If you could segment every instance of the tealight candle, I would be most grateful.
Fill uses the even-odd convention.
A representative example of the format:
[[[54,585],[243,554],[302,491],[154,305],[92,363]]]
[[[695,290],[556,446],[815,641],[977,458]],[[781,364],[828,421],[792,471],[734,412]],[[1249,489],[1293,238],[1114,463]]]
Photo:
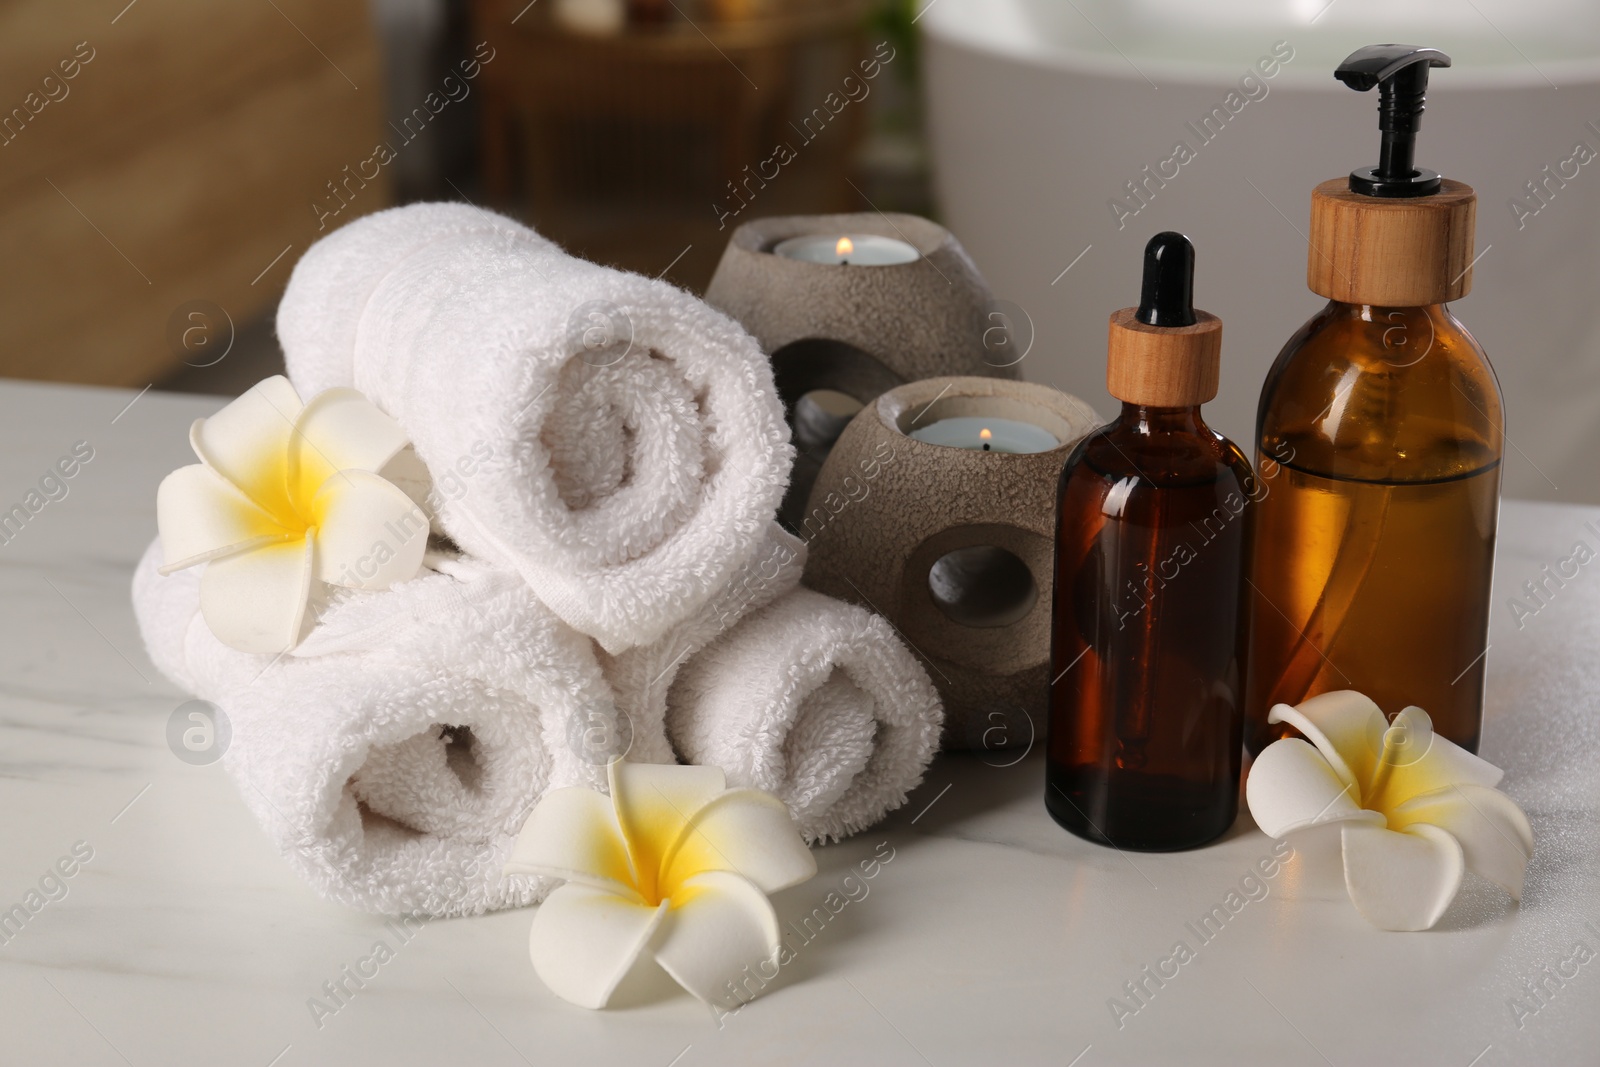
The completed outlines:
[[[849,234],[841,236],[813,235],[795,237],[779,242],[773,249],[773,253],[786,258],[822,264],[879,266],[914,262],[922,257],[917,249],[907,242],[893,238],[870,234]]]
[[[1047,451],[1059,447],[1061,441],[1050,432],[1034,424],[1012,419],[992,416],[956,416],[942,419],[912,431],[909,436],[922,442],[951,447],[1014,454],[1029,454]]]

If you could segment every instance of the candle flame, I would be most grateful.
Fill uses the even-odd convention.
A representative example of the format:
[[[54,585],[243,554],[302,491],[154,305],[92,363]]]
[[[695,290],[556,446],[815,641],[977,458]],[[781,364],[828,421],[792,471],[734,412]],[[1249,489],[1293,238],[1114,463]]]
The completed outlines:
[[[984,441],[988,441],[992,439],[992,434],[991,430],[987,428],[980,429],[980,439]]]
[[[836,254],[841,257],[847,256],[853,252],[854,248],[853,242],[849,237],[845,236],[839,238],[836,244]]]

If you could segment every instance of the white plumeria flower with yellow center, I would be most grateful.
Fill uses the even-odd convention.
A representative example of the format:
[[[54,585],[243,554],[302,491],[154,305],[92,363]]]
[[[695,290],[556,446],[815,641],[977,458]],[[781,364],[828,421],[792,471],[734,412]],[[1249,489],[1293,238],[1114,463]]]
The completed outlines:
[[[383,589],[418,574],[426,547],[428,519],[409,496],[377,473],[408,444],[396,422],[354,389],[331,389],[304,404],[284,376],[264,380],[212,416],[193,423],[189,440],[201,463],[180,468],[166,477],[158,489],[157,510],[165,574],[204,563],[200,609],[209,628],[222,642],[246,652],[272,654],[290,650],[300,641],[313,580],[359,589]]]
[[[717,1000],[744,968],[776,958],[781,948],[779,926],[767,894],[801,883],[816,874],[816,864],[782,802],[766,792],[746,788],[726,790],[724,774],[716,767],[612,762],[608,768],[610,797],[581,786],[549,792],[533,810],[511,852],[506,871],[565,879],[538,908],[530,933],[530,954],[536,972],[555,994],[582,1007],[601,1008],[646,951],[674,980],[702,1000]]]
[[[1290,724],[1308,739],[1284,738],[1263,749],[1250,770],[1246,791],[1249,810],[1260,828],[1275,839],[1322,824],[1340,824],[1347,892],[1360,913],[1374,925],[1387,930],[1424,930],[1436,924],[1456,894],[1466,869],[1492,880],[1520,900],[1526,864],[1533,851],[1532,827],[1517,804],[1495,788],[1504,773],[1500,769],[1433,732],[1430,718],[1420,708],[1407,707],[1390,724],[1372,700],[1352,690],[1317,695],[1297,706],[1275,705],[1268,722]]]

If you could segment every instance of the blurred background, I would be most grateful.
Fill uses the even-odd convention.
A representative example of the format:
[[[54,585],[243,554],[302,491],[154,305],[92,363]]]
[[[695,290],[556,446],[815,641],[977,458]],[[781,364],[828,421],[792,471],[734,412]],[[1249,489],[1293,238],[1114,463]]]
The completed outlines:
[[[517,215],[576,254],[703,291],[735,226],[766,214],[907,210],[951,227],[1001,300],[1028,378],[1073,391],[1105,413],[1105,316],[1137,300],[1140,248],[1156,230],[1182,229],[1199,247],[1198,303],[1225,319],[1223,392],[1208,410],[1223,433],[1250,442],[1259,383],[1281,344],[1322,302],[1303,287],[1310,188],[1376,159],[1375,101],[1334,83],[1331,68],[1359,44],[1400,39],[1444,48],[1456,64],[1434,74],[1417,161],[1473,185],[1480,194],[1474,291],[1454,309],[1491,353],[1507,397],[1509,495],[1600,503],[1600,317],[1600,11],[1591,0],[793,0],[86,0],[2,0],[0,29],[0,376],[232,395],[282,367],[271,318],[295,260],[320,236],[362,214],[418,199],[465,200]],[[1146,180],[1182,140],[1194,150],[1175,178]],[[1195,125],[1222,106],[1226,121],[1207,138]]]

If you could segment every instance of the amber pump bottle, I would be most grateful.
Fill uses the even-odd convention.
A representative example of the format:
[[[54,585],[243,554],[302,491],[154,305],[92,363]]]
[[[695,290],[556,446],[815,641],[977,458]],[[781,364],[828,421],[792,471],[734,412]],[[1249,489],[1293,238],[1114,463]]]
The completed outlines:
[[[1429,68],[1450,65],[1443,52],[1411,45],[1374,45],[1357,50],[1336,70],[1336,77],[1357,91],[1379,88],[1381,161],[1314,189],[1307,285],[1330,302],[1289,340],[1267,376],[1259,406],[1257,467],[1269,492],[1258,506],[1248,605],[1247,744],[1253,754],[1290,730],[1266,722],[1271,706],[1338,689],[1358,689],[1391,713],[1413,703],[1428,712],[1438,733],[1475,752],[1480,740],[1493,550],[1497,524],[1503,428],[1500,389],[1483,350],[1445,305],[1470,291],[1475,204],[1472,188],[1413,165],[1413,145],[1423,109]]]
[[[1238,613],[1240,581],[1255,482],[1243,452],[1204,423],[1199,406],[1216,396],[1222,322],[1191,304],[1194,250],[1187,237],[1169,232],[1156,235],[1146,247],[1141,306],[1118,311],[1109,320],[1108,389],[1123,404],[1119,419],[1082,440],[1063,469],[1058,502],[1045,803],[1054,820],[1080,837],[1126,849],[1161,851],[1196,847],[1225,832],[1236,817],[1242,722]]]

